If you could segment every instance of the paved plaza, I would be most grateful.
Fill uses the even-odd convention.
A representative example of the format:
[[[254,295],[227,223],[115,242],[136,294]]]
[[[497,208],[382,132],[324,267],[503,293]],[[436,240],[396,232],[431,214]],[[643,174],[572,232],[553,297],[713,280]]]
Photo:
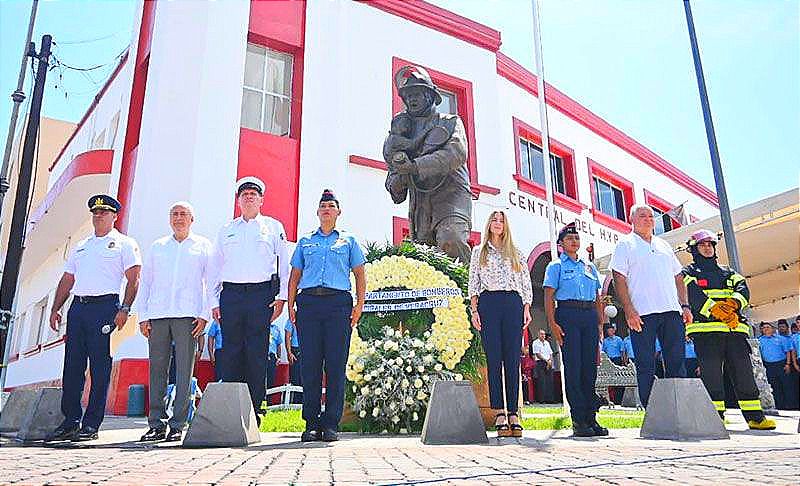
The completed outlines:
[[[728,412],[730,440],[686,442],[644,440],[639,438],[637,429],[612,430],[609,439],[571,439],[569,431],[527,431],[522,439],[491,440],[489,445],[463,446],[424,446],[417,436],[362,436],[346,433],[338,443],[300,443],[298,433],[262,433],[262,442],[248,448],[184,449],[175,444],[145,446],[134,442],[147,426],[143,419],[108,417],[96,443],[51,447],[21,445],[4,439],[0,453],[0,483],[17,485],[48,484],[76,484],[131,485],[170,484],[214,485],[269,484],[281,485],[432,484],[476,485],[548,484],[656,484],[795,485],[800,483],[800,437],[797,433],[798,416],[778,417],[778,432],[748,431],[740,414]]]

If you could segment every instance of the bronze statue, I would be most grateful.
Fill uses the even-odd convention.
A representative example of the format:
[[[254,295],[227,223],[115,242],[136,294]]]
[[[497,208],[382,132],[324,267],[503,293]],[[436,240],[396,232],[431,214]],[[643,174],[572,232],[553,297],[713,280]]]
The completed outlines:
[[[405,66],[395,74],[394,80],[406,109],[392,118],[390,131],[384,143],[383,153],[388,169],[385,186],[395,204],[402,203],[409,196],[409,215],[411,238],[415,241],[440,248],[450,256],[468,264],[471,253],[467,241],[471,226],[471,209],[472,197],[466,164],[467,156],[467,140],[463,123],[457,115],[437,113],[436,107],[443,99],[426,70],[415,66]]]

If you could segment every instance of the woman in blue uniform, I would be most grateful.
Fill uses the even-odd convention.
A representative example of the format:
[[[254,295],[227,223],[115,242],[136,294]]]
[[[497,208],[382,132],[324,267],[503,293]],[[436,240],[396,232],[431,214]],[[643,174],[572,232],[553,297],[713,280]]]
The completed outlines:
[[[545,311],[551,332],[562,349],[563,355],[565,388],[570,407],[575,437],[608,436],[608,430],[597,423],[595,405],[596,361],[600,334],[603,327],[600,294],[601,284],[597,270],[591,262],[586,262],[578,256],[577,252],[580,247],[580,238],[574,223],[570,223],[559,231],[558,241],[563,250],[558,260],[549,263],[545,273],[544,286]]]

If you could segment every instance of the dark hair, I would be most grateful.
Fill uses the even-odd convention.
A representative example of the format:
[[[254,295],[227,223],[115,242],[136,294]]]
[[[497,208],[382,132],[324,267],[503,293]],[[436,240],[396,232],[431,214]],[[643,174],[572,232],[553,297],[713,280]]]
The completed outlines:
[[[788,325],[788,323],[786,319],[780,319],[777,321],[777,325],[781,325],[781,324],[789,326]]]

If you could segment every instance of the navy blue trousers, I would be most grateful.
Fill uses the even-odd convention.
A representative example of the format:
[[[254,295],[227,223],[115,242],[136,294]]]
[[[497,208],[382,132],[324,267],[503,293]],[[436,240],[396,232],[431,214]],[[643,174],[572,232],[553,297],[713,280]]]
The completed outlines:
[[[789,406],[788,399],[788,390],[785,389],[784,370],[785,360],[773,362],[763,362],[765,368],[768,381],[771,387],[776,409],[783,410],[787,410]]]
[[[518,409],[519,393],[520,361],[522,342],[523,307],[520,295],[513,291],[484,291],[479,295],[478,308],[482,328],[480,332],[487,363],[487,370],[490,400],[490,406],[494,409],[505,409],[510,413],[516,413]],[[503,398],[503,372],[505,377],[505,405]]]
[[[222,380],[226,382],[243,382],[247,383],[255,413],[260,413],[262,403],[265,397],[265,380],[266,376],[270,322],[273,310],[271,306],[274,296],[269,282],[258,284],[236,285],[224,284],[220,297],[221,329],[224,340],[224,351],[221,356]]]
[[[112,361],[110,353],[110,333],[103,334],[102,327],[106,325],[114,326],[114,318],[117,312],[118,296],[114,296],[99,302],[81,303],[76,296],[71,305],[67,315],[67,322],[64,365],[62,377],[62,391],[61,410],[65,418],[64,425],[80,425],[99,428],[103,420],[111,371]],[[85,374],[88,359],[91,383],[88,405],[84,414],[81,405],[81,399],[85,382]]]
[[[596,409],[595,388],[597,372],[597,362],[599,339],[598,317],[595,308],[586,309],[561,306],[555,310],[555,321],[562,329],[564,334],[562,347],[564,372],[564,385],[573,423],[587,424],[593,420]]]
[[[306,423],[307,430],[333,429],[337,430],[343,411],[345,391],[345,372],[351,336],[350,318],[353,306],[352,296],[347,292],[324,296],[307,295],[301,292],[297,297],[297,328],[302,358],[301,365],[301,372],[303,387],[303,399],[302,416]],[[323,370],[326,378],[325,412],[321,412]]]
[[[643,322],[642,332],[631,331],[632,344],[636,360],[639,397],[644,407],[647,406],[655,377],[655,341],[657,336],[661,344],[662,348],[661,354],[664,365],[664,377],[669,378],[682,378],[686,377],[685,358],[685,326],[680,313],[675,311],[655,313],[640,316]]]

